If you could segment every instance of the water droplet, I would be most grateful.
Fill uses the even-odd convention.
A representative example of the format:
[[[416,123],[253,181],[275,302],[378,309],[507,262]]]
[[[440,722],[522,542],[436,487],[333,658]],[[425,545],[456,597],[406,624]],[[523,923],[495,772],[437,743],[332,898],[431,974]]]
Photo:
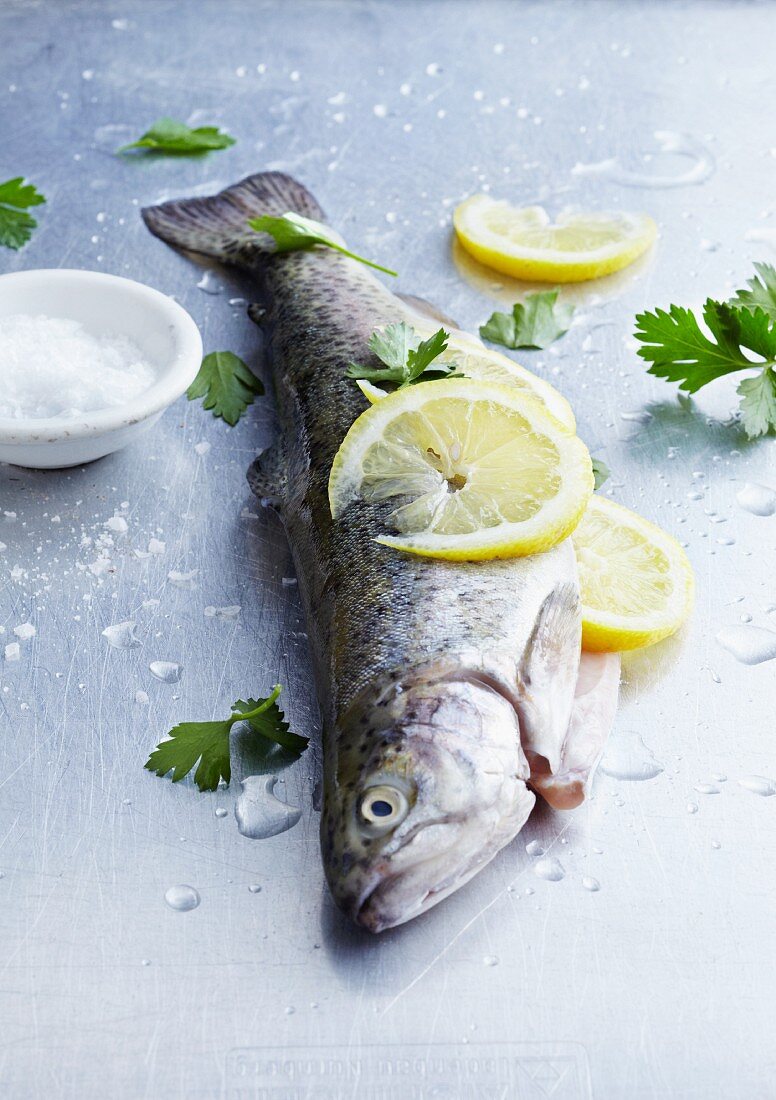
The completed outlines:
[[[164,661],[154,661],[149,664],[149,669],[153,676],[164,683],[173,684],[179,682],[183,672],[183,668],[179,663]]]
[[[164,896],[166,903],[173,909],[179,911],[188,911],[196,908],[199,906],[201,899],[197,890],[190,886],[185,884],[180,884],[169,887]]]
[[[710,151],[690,134],[660,130],[654,132],[657,149],[642,154],[642,161],[652,164],[658,161],[658,168],[654,171],[631,169],[622,164],[616,155],[595,163],[578,163],[571,169],[574,175],[603,177],[626,186],[654,188],[669,188],[701,184],[711,176],[715,169],[715,161]],[[688,165],[684,171],[660,173],[659,160],[664,156],[670,156],[675,159],[680,158]]]
[[[776,781],[762,776],[754,775],[751,775],[738,778],[738,784],[743,788],[751,792],[764,797],[768,797],[776,794]]]
[[[746,483],[740,491],[735,495],[740,506],[745,510],[755,515],[762,516],[770,516],[776,513],[776,491],[764,485],[756,483]]]
[[[258,884],[252,884],[248,886],[249,893],[256,894],[262,891],[262,886]]]
[[[284,1011],[285,1011],[285,1015],[289,1016],[294,1014],[295,1010],[294,1006],[287,1006]]]
[[[210,295],[219,295],[223,289],[221,284],[210,271],[206,271],[198,283],[196,284],[198,289]]]
[[[630,730],[622,730],[610,738],[599,766],[601,773],[614,778],[629,781],[644,781],[655,777],[663,772],[664,766],[658,761],[637,732]]]
[[[135,692],[135,702],[141,705],[145,705],[149,703],[149,696],[145,691],[139,690]]]
[[[526,845],[525,850],[529,857],[534,858],[544,855],[545,850],[539,842],[535,840],[532,840]]]
[[[231,605],[223,607],[206,606],[204,610],[204,616],[211,617],[223,621],[233,621],[239,616],[241,609],[241,605]]]
[[[764,628],[746,625],[726,627],[716,635],[717,643],[729,652],[739,661],[744,664],[753,665],[776,658],[776,632]]]
[[[652,414],[646,410],[634,410],[632,411],[625,411],[620,413],[620,418],[625,421],[630,422],[634,422],[642,424],[648,424],[653,418]]]
[[[494,955],[486,955],[483,959],[484,965],[490,967],[494,967],[498,965],[500,960],[498,956]]]
[[[694,784],[694,789],[699,793],[707,795],[714,795],[720,793],[720,787],[714,783],[700,783],[695,785]]]
[[[228,810],[222,807],[215,808],[214,815],[218,818],[225,818],[228,814]]]
[[[135,636],[136,622],[131,620],[108,626],[102,631],[102,635],[112,647],[119,649],[129,649],[139,647],[142,642]]]
[[[687,813],[692,814],[696,814],[699,809],[698,803],[691,801],[687,803],[686,809]]]
[[[240,833],[251,839],[264,839],[283,832],[293,827],[300,819],[302,811],[283,802],[273,793],[278,777],[256,775],[247,777],[242,782],[242,792],[238,798],[234,811]]]
[[[559,881],[565,877],[565,870],[560,862],[554,857],[549,857],[538,860],[533,866],[533,870],[536,876],[548,881]]]
[[[722,849],[721,848],[721,843],[717,840],[712,840],[711,843],[711,847],[716,850]]]
[[[587,890],[591,892],[596,892],[600,890],[600,881],[591,876],[584,876],[582,879],[582,886]]]

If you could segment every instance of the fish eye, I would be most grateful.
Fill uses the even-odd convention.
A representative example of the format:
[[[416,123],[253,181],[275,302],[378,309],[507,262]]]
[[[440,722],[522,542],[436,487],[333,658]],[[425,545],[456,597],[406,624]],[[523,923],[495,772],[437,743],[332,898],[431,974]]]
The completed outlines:
[[[392,828],[399,824],[406,817],[409,807],[405,794],[401,790],[385,784],[368,788],[361,798],[359,808],[361,818],[367,825],[384,829]]]

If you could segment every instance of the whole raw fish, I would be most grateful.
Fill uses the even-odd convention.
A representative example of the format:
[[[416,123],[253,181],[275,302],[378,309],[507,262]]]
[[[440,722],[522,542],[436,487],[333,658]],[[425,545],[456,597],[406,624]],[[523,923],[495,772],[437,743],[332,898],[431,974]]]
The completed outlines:
[[[375,543],[374,536],[385,529],[385,505],[356,501],[336,521],[331,518],[326,487],[333,459],[345,434],[367,403],[344,370],[351,361],[370,363],[369,337],[378,325],[417,318],[418,307],[390,293],[366,267],[328,248],[278,254],[271,239],[248,229],[248,218],[292,211],[322,222],[323,212],[305,187],[283,174],[256,174],[215,196],[162,204],[142,211],[150,231],[173,245],[253,269],[264,309],[253,313],[268,335],[281,435],[248,473],[254,491],[278,507],[292,547],[313,648],[324,737],[324,793],[321,840],[326,877],[336,903],[358,923],[375,932],[412,919],[463,885],[520,831],[535,802],[530,777],[549,802],[565,808],[579,803],[614,716],[619,675],[618,659],[586,657],[575,710],[580,663],[580,610],[575,558],[570,540],[530,559],[457,564],[406,555]]]

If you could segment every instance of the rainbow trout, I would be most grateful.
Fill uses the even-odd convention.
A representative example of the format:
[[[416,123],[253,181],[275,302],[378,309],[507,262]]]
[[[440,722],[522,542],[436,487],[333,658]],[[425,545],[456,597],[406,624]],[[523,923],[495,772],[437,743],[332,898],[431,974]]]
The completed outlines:
[[[328,248],[276,254],[272,240],[247,228],[248,218],[292,211],[322,222],[323,212],[306,188],[283,174],[262,172],[212,197],[169,202],[142,211],[150,231],[170,244],[251,269],[257,278],[262,309],[251,313],[267,334],[281,436],[252,466],[248,478],[255,492],[278,509],[292,548],[313,652],[324,737],[324,785],[321,842],[326,877],[336,903],[355,921],[375,933],[408,921],[461,887],[518,834],[536,801],[531,780],[551,803],[567,808],[580,802],[613,717],[619,676],[617,659],[593,658],[587,673],[580,677],[580,609],[575,557],[570,541],[532,558],[474,563],[436,561],[399,553],[373,541],[385,527],[384,504],[355,502],[335,522],[330,513],[326,487],[333,458],[349,427],[367,404],[345,369],[350,362],[375,363],[366,344],[377,325],[417,318],[420,306],[393,295],[362,265]]]

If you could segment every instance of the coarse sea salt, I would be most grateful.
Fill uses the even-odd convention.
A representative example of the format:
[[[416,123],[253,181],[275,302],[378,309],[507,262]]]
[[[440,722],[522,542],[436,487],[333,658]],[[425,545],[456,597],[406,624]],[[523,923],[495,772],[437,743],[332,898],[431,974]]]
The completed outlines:
[[[122,334],[92,334],[75,320],[42,315],[15,314],[0,318],[0,367],[3,383],[0,399],[0,417],[21,420],[47,418],[73,418],[90,411],[120,406],[140,395],[156,381],[158,371],[134,342]]]

